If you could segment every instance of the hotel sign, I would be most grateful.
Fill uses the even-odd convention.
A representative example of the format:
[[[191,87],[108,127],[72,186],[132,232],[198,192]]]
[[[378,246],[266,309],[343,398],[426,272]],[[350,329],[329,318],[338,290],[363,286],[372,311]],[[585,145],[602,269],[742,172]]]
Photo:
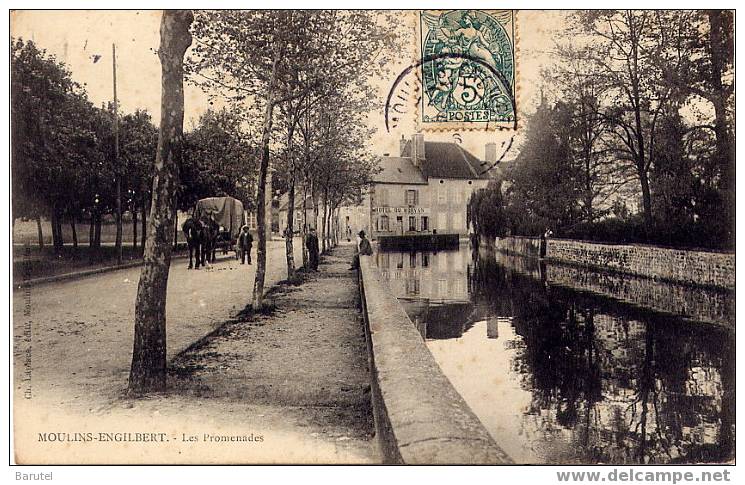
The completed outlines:
[[[372,213],[383,214],[406,215],[429,215],[429,209],[421,207],[372,207]]]

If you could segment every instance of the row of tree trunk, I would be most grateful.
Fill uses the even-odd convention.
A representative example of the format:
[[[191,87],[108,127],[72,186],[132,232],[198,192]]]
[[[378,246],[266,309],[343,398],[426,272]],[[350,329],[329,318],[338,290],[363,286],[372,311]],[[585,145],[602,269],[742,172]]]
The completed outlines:
[[[189,28],[193,20],[193,13],[183,10],[165,10],[161,19],[159,56],[161,63],[161,118],[153,181],[148,232],[135,305],[135,330],[132,361],[129,379],[129,391],[135,394],[164,390],[166,386],[166,299],[172,247],[170,235],[177,236],[176,203],[176,191],[178,184],[178,167],[182,158],[183,120],[184,116],[183,57],[192,40]],[[283,54],[282,44],[278,42],[274,45],[273,60],[263,125],[261,158],[257,196],[257,223],[259,235],[257,243],[256,274],[253,291],[254,308],[260,310],[263,306],[264,277],[266,269],[266,189],[269,164],[269,147],[274,107],[282,101],[274,98],[277,81],[277,65]],[[295,269],[293,252],[294,180],[291,185],[286,242],[288,277],[293,278]],[[334,211],[326,202],[324,209],[322,239],[325,252],[338,240],[337,227],[332,223]],[[303,197],[303,238],[307,227],[307,197]],[[319,207],[314,197],[314,214],[317,222]],[[307,264],[306,248],[303,243],[303,264]]]
[[[288,280],[292,281],[295,277],[294,244],[293,240],[295,220],[295,198],[296,190],[294,177],[291,181],[288,193],[287,226],[284,230],[286,251],[287,268]],[[325,253],[338,244],[339,238],[338,216],[339,208],[329,206],[326,198],[323,204],[323,213],[321,237],[322,251]],[[303,222],[301,231],[303,266],[307,266],[308,262],[307,248],[305,247],[306,231],[310,227],[307,216],[308,184],[304,184],[302,208],[303,212]],[[317,226],[319,214],[319,202],[314,196],[313,200],[314,206],[314,220],[313,227]]]
[[[146,236],[147,220],[147,208],[144,206],[138,210],[132,212],[132,245],[133,249],[144,248]],[[61,252],[65,243],[62,229],[63,217],[53,211],[50,220],[52,232],[52,246],[57,253]],[[102,214],[93,212],[89,219],[89,248],[101,248],[101,238]],[[69,220],[72,241],[74,250],[78,248],[78,241],[77,224],[80,223],[74,215]],[[38,245],[41,250],[45,247],[44,235],[41,216],[37,216],[35,220],[37,228],[37,233]]]

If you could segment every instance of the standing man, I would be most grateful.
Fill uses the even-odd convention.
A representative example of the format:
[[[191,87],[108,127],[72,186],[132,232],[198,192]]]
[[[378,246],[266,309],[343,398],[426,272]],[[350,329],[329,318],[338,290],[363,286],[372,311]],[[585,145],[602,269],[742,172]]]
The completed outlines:
[[[241,254],[241,264],[245,264],[246,260],[246,255],[248,258],[248,264],[251,265],[251,252],[253,240],[252,236],[249,231],[249,227],[246,225],[244,225],[239,236],[238,241],[238,246],[240,250]]]
[[[550,228],[546,228],[545,232],[543,232],[540,236],[539,258],[545,258],[547,253],[547,239],[553,235],[553,233]]]
[[[319,243],[316,234],[315,228],[311,228],[307,235],[305,244],[309,254],[309,262],[310,270],[317,271],[319,262]]]

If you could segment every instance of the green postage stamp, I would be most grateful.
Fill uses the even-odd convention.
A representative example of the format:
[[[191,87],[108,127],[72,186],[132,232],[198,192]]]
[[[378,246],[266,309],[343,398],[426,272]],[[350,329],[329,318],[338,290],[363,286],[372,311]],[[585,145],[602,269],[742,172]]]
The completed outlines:
[[[421,11],[418,18],[421,60],[422,90],[418,110],[418,124],[422,130],[440,130],[467,129],[484,130],[511,129],[516,127],[515,15],[512,10],[485,11],[477,10],[454,10],[450,11]]]

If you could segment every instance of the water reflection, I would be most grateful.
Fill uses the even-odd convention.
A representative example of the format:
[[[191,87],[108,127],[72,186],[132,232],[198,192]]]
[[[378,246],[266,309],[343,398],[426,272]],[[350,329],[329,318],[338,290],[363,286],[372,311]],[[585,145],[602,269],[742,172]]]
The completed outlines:
[[[425,338],[442,369],[502,447],[519,463],[634,463],[719,462],[734,458],[734,333],[725,328],[703,323],[691,323],[688,319],[616,299],[551,283],[552,266],[542,268],[526,259],[490,254],[473,259],[467,249],[435,253],[379,253],[376,258],[385,278]]]

